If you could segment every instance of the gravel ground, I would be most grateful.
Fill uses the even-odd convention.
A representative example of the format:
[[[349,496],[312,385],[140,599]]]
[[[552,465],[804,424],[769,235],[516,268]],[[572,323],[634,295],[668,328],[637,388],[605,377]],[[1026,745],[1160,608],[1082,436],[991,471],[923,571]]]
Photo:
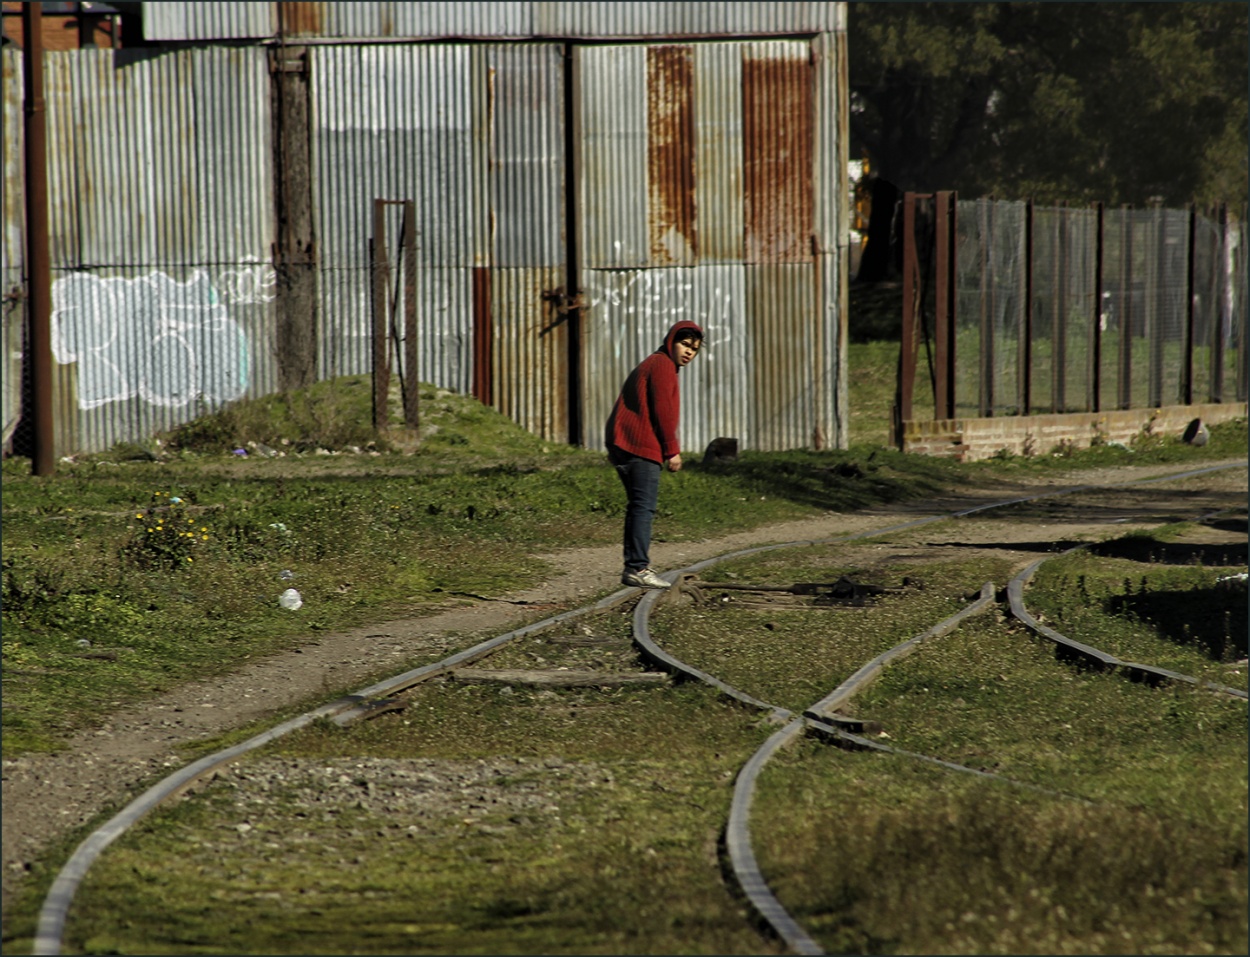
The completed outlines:
[[[121,807],[159,777],[186,763],[178,747],[265,718],[277,709],[325,698],[339,688],[361,688],[381,674],[400,672],[409,657],[434,650],[450,652],[522,624],[549,605],[554,610],[566,602],[590,600],[613,587],[620,569],[618,547],[574,549],[544,558],[560,570],[552,580],[535,589],[452,609],[429,617],[383,623],[338,634],[318,635],[300,648],[249,664],[227,679],[185,685],[160,698],[120,711],[105,726],[80,733],[62,753],[24,756],[3,764],[3,911],[36,859],[65,834],[104,811]],[[713,556],[761,544],[842,536],[1060,487],[1113,483],[1181,470],[1174,466],[1089,472],[976,491],[963,496],[782,524],[696,543],[655,543],[652,558],[660,569],[679,568]],[[380,800],[391,800],[401,791],[413,800],[436,801],[443,791],[463,799],[463,789],[488,788],[489,779],[502,770],[485,764],[468,768],[426,767],[419,760],[395,764],[375,761],[367,776],[375,781]],[[1196,517],[1206,505],[1245,508],[1247,477],[1243,467],[1184,482],[1185,496],[1173,497],[1178,516]],[[1169,484],[1126,490],[1116,503],[1125,524],[1137,513],[1144,520],[1157,521]],[[264,774],[346,777],[356,800],[361,792],[354,768],[270,767],[268,762],[246,772],[260,778],[234,781],[263,794]],[[1083,530],[1058,516],[1043,516],[1030,525],[1035,540],[1069,538]],[[598,768],[549,769],[552,774],[598,775]],[[1012,534],[1019,540],[1024,531],[1013,523]]]

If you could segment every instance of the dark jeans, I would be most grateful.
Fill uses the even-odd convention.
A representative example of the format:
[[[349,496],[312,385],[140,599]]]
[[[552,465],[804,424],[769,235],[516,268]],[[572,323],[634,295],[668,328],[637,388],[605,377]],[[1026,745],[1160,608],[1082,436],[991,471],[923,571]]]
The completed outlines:
[[[624,567],[630,571],[636,571],[649,566],[649,547],[654,516],[656,512],[661,465],[612,447],[609,451],[609,459],[614,466],[625,488],[627,499],[623,539]]]

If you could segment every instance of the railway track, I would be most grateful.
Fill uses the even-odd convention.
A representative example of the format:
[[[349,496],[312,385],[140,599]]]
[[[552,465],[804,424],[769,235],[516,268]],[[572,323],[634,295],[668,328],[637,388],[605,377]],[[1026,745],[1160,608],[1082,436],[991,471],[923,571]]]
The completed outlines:
[[[623,589],[595,603],[498,636],[435,663],[399,674],[273,727],[266,732],[186,766],[145,791],[81,843],[57,875],[42,907],[33,953],[60,954],[67,917],[83,877],[105,849],[153,809],[181,795],[211,772],[292,732],[324,718],[342,726],[391,710],[397,697],[422,682],[478,662],[520,638],[637,600],[633,615],[634,638],[644,658],[682,680],[698,680],[748,707],[762,709],[779,728],[747,763],[738,776],[724,840],[734,878],[760,919],[796,953],[820,953],[820,947],[783,908],[764,881],[752,851],[749,825],[756,779],[773,754],[803,735],[812,735],[841,747],[889,752],[963,773],[994,777],[989,772],[898,750],[863,734],[863,723],[836,713],[858,692],[869,685],[883,669],[912,653],[917,647],[950,632],[970,616],[998,607],[995,584],[987,582],[966,608],[865,663],[820,700],[796,712],[739,689],[717,676],[681,661],[651,638],[650,620],[663,593]],[[851,536],[777,544],[735,552],[668,573],[665,577],[679,586],[673,592],[697,590],[700,573],[730,559],[803,546],[838,544],[910,532],[932,524],[1104,488],[1110,486],[1078,486],[927,517]],[[1031,564],[1006,586],[1005,593],[1013,614],[1040,635],[1073,652],[1098,651],[1040,625],[1024,608],[1022,591],[1041,561]],[[1177,673],[1119,659],[1102,652],[1100,664],[1153,682],[1196,680]],[[1194,478],[1236,465],[1194,470],[1114,486],[1151,484]],[[1209,690],[1245,699],[1245,691],[1213,686]]]

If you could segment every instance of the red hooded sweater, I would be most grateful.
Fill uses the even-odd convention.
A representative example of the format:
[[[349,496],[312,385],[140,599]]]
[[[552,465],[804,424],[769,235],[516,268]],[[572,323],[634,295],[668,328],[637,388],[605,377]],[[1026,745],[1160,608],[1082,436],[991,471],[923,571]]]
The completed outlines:
[[[702,339],[703,331],[694,321],[684,320],[673,325],[668,332],[661,347],[641,362],[627,378],[606,425],[606,444],[651,461],[662,463],[680,452],[677,431],[679,412],[678,368],[673,351],[678,334],[686,330],[694,330]]]

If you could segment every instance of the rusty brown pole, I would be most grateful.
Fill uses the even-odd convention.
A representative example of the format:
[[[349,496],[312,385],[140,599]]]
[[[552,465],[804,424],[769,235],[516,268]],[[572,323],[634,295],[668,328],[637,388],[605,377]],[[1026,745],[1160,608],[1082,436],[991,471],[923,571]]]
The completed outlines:
[[[402,232],[404,248],[402,265],[404,276],[404,402],[405,424],[412,429],[419,428],[419,360],[416,300],[417,253],[415,241],[415,202],[406,199],[403,204]]]
[[[915,229],[916,193],[907,191],[904,196],[903,217],[903,292],[899,365],[896,387],[896,400],[892,425],[894,433],[892,443],[900,450],[903,446],[903,422],[912,419],[914,383],[916,364],[916,281],[918,270]]]
[[[30,370],[33,422],[32,473],[40,477],[55,473],[52,377],[50,275],[46,157],[46,109],[44,95],[42,33],[42,3],[24,3],[21,8],[24,39],[23,62],[24,94],[26,254],[29,335],[27,364]]]
[[[373,288],[373,351],[372,368],[373,377],[373,427],[380,432],[386,431],[388,423],[389,367],[389,343],[388,334],[390,315],[389,289],[390,276],[385,225],[386,200],[374,199],[372,253],[371,257]]]
[[[1089,404],[1091,412],[1101,412],[1102,366],[1102,292],[1104,272],[1104,203],[1098,202],[1096,206],[1095,281],[1093,311],[1091,330],[1089,384],[1090,391]]]
[[[936,258],[935,381],[935,420],[954,418],[954,319],[951,308],[953,300],[953,248],[952,237],[953,207],[952,192],[940,191],[936,193]]]

